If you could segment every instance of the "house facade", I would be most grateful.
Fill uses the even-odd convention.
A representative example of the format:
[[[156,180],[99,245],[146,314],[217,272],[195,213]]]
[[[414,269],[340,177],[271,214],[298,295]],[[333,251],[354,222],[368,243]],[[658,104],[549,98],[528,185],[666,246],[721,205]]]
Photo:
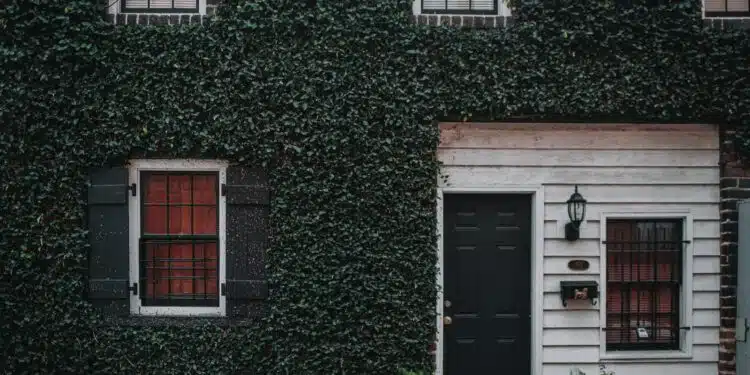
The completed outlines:
[[[439,104],[407,120],[415,124],[433,115],[430,126],[391,130],[349,130],[349,122],[397,124],[381,112],[418,105],[403,99],[396,83],[378,94],[397,104],[356,109],[367,115],[341,114],[342,121],[318,126],[314,107],[330,99],[306,85],[271,82],[250,99],[231,90],[269,78],[260,66],[232,77],[230,68],[217,68],[201,86],[178,88],[172,70],[151,80],[171,80],[166,112],[188,123],[218,107],[223,110],[211,117],[226,126],[180,133],[172,122],[153,131],[138,109],[99,121],[129,125],[128,143],[93,161],[70,160],[85,173],[85,205],[68,204],[84,212],[86,258],[80,298],[103,318],[104,328],[91,329],[78,320],[76,344],[97,349],[90,354],[55,346],[61,358],[76,357],[68,367],[93,373],[281,373],[287,367],[299,373],[372,373],[400,360],[414,367],[426,364],[435,375],[494,374],[736,375],[750,371],[737,305],[740,240],[740,201],[750,198],[750,176],[732,142],[736,124],[702,120],[696,122],[519,120],[501,114],[487,121],[438,115]],[[119,27],[209,25],[225,5],[217,0],[114,0],[106,3],[106,19]],[[414,27],[511,28],[518,22],[510,6],[499,0],[415,0],[405,12]],[[700,22],[718,31],[750,26],[748,1],[705,0]],[[189,107],[199,87],[230,93],[219,99],[196,99],[198,116]],[[301,69],[281,76],[333,82],[337,77],[317,76]],[[116,94],[138,102],[152,86],[136,81],[137,91]],[[296,100],[299,92],[320,99],[317,103],[273,98],[276,89]],[[95,148],[111,148],[101,133],[82,129],[76,136],[96,134]],[[424,160],[440,162],[439,168],[401,171]],[[46,343],[35,346],[38,361],[53,361]],[[415,156],[429,134],[436,134],[434,147]],[[257,129],[282,117],[285,125],[265,132]],[[343,96],[329,109],[338,111],[355,99]],[[341,51],[327,52],[310,59],[322,64]],[[269,150],[283,156],[268,163],[261,153]],[[424,193],[424,170],[436,184]],[[74,155],[86,142],[78,141],[65,155]],[[13,363],[12,371],[32,362],[25,359]],[[406,208],[395,207],[394,198],[409,202]],[[424,96],[452,96],[437,89]],[[17,227],[33,227],[33,220],[25,219]],[[334,134],[331,148],[321,139]],[[287,129],[300,121],[299,134]],[[650,108],[650,103],[637,103],[632,108]],[[472,108],[470,100],[455,107]]]

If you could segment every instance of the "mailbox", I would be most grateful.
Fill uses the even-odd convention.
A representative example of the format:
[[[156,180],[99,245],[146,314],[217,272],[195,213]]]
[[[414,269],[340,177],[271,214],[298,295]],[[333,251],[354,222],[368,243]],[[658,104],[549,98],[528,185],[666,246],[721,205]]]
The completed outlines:
[[[595,281],[561,281],[560,284],[561,289],[560,293],[563,306],[567,306],[567,300],[590,300],[592,305],[595,305],[599,296],[598,283]]]

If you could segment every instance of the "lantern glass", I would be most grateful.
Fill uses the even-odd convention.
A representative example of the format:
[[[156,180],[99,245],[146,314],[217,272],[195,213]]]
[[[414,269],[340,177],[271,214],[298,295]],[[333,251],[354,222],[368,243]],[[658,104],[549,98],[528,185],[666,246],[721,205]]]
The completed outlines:
[[[576,190],[571,196],[567,202],[568,206],[568,212],[571,222],[580,223],[585,219],[586,200],[578,193],[576,185]]]

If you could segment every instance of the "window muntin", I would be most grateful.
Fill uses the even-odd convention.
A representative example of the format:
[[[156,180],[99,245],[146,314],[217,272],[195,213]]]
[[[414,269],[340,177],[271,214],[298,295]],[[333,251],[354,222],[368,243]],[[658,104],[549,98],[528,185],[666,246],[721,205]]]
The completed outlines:
[[[140,12],[145,13],[149,12],[158,13],[178,13],[199,12],[199,5],[198,0],[121,0],[122,8],[122,12]]]
[[[436,14],[498,14],[498,0],[422,0],[422,13],[429,14],[431,13]]]
[[[140,176],[141,186],[141,230],[139,240],[139,275],[141,306],[219,306],[219,229],[219,177],[217,172],[173,172],[143,171]]]
[[[681,292],[683,272],[682,260],[684,243],[683,234],[683,223],[681,219],[608,219],[606,225],[606,256],[607,260],[606,289],[606,350],[678,350],[680,345],[680,324]]]

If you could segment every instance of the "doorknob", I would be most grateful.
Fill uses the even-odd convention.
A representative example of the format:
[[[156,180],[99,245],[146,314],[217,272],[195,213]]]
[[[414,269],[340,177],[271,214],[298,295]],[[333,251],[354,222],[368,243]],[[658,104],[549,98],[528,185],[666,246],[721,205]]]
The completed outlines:
[[[452,322],[452,318],[448,316],[444,316],[443,321],[444,319],[444,325],[450,325]]]

